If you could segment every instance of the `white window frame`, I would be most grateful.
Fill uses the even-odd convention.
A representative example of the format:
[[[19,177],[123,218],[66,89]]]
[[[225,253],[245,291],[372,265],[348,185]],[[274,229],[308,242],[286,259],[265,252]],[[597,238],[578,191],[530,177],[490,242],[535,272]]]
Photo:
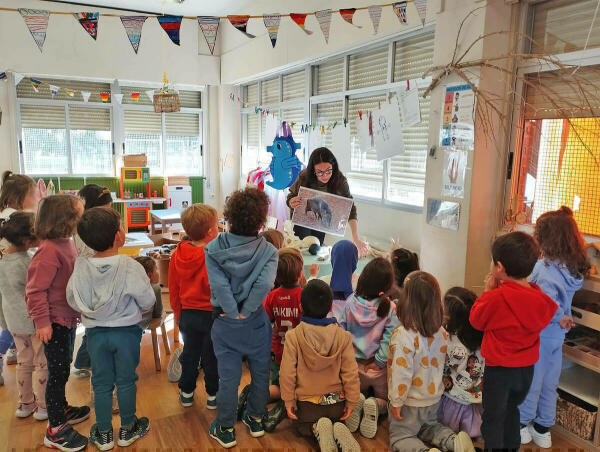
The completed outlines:
[[[406,86],[406,80],[393,81],[394,65],[394,47],[396,42],[435,31],[435,24],[429,24],[424,27],[396,34],[385,39],[349,50],[332,54],[324,58],[314,60],[299,66],[295,66],[277,73],[280,81],[279,104],[263,105],[261,101],[262,81],[272,79],[273,73],[258,78],[250,80],[240,85],[245,100],[246,86],[258,83],[258,105],[271,111],[278,111],[280,119],[282,109],[304,106],[305,123],[310,125],[318,104],[337,101],[343,101],[343,116],[348,117],[348,99],[372,96],[378,94],[388,94],[398,89]],[[348,80],[349,74],[348,67],[350,55],[382,47],[388,45],[388,56],[387,79],[386,84],[356,89],[348,90]],[[343,74],[343,89],[337,92],[319,95],[313,95],[313,80],[319,65],[339,58],[344,57]],[[373,204],[416,213],[422,213],[425,206],[418,206],[390,201],[387,197],[390,160],[383,161],[383,179],[381,195],[378,199],[356,195],[354,199],[363,203]],[[304,69],[306,80],[305,88],[306,94],[304,98],[300,98],[285,102],[282,101],[282,76]],[[254,113],[254,105],[241,109],[242,118],[242,160],[247,136],[245,114]],[[419,88],[427,87],[433,79],[429,77],[413,80]],[[306,133],[304,138],[305,148],[305,158],[307,162],[310,152],[310,134]],[[259,147],[264,146],[261,125],[261,116],[259,113]]]

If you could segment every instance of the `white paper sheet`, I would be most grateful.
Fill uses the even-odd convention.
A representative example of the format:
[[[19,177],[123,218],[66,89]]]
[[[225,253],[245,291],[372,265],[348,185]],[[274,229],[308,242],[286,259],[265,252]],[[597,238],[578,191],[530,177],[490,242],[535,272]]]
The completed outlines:
[[[313,130],[312,126],[309,133],[310,147],[311,152],[317,148],[321,147],[323,145],[323,141],[324,135],[321,134],[321,128],[318,124]]]
[[[357,131],[360,149],[360,153],[363,154],[372,149],[373,147],[371,142],[371,138],[369,134],[368,118],[368,114],[365,112],[362,120],[358,119],[355,120],[355,126]]]
[[[332,150],[337,160],[339,168],[343,173],[351,171],[351,142],[350,125],[338,125],[332,129]]]
[[[404,154],[404,149],[398,105],[396,98],[388,102],[383,102],[380,109],[373,111],[372,116],[373,116],[372,123],[377,159],[381,161],[400,154]]]
[[[402,120],[402,127],[409,127],[417,124],[421,122],[418,88],[416,86],[408,90],[402,89],[397,90],[397,94]]]
[[[264,142],[266,146],[270,146],[273,142],[276,136],[278,128],[280,124],[277,118],[271,114],[267,114],[266,116],[265,133]]]

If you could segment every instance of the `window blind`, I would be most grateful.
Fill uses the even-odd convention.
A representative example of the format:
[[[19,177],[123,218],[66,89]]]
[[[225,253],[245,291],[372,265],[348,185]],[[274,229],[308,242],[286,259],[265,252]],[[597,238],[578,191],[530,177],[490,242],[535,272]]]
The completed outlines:
[[[186,108],[202,108],[201,99],[202,94],[201,91],[184,90],[180,90],[178,91],[180,102],[181,107]]]
[[[69,107],[69,124],[71,130],[83,130],[106,131],[111,131],[110,114],[110,108],[96,108],[74,107]]]
[[[65,108],[61,106],[29,105],[22,104],[20,107],[21,119],[21,127],[26,128],[53,129],[65,129],[66,127]]]
[[[73,162],[72,170],[74,174],[111,174],[113,169],[112,150],[112,140],[109,108],[99,108],[69,107],[69,123],[70,129],[71,151]]]
[[[306,84],[305,71],[300,71],[295,73],[283,75],[283,101],[286,101],[301,98],[305,96],[305,90]]]
[[[327,127],[333,124],[333,122],[337,121],[341,123],[343,120],[343,101],[334,101],[336,102],[321,103],[316,105],[316,118],[315,123],[318,130],[321,126],[325,126],[325,133],[323,137],[322,146],[331,147],[332,143],[332,130]],[[315,143],[310,143],[311,152],[316,148]]]
[[[180,175],[194,175],[201,174],[202,170],[202,154],[200,146],[200,142],[199,115],[194,113],[169,113],[165,115],[165,129],[166,133],[165,144],[166,174],[171,176]]]
[[[252,113],[243,115],[243,120],[245,120],[246,128],[246,140],[243,147],[244,151],[242,155],[242,174],[246,175],[251,170],[258,166],[259,131],[259,115]]]
[[[304,116],[304,108],[300,107],[298,108],[290,108],[282,110],[282,120],[288,122],[289,124],[294,123],[294,125],[292,128],[292,135],[295,142],[301,145],[300,149],[296,153],[296,154],[300,160],[304,161],[304,154],[305,144],[304,135],[301,131],[301,128],[305,121]]]
[[[433,64],[434,32],[429,33],[405,40],[396,42],[394,53],[395,53],[394,72],[393,77],[394,81],[401,81],[421,78],[422,76]]]
[[[388,46],[383,46],[369,51],[354,55],[349,56],[349,89],[356,89],[385,84],[387,81],[388,55]]]
[[[343,72],[344,60],[343,58],[321,64],[315,68],[315,94],[318,95],[332,93],[342,91],[344,87]]]
[[[60,106],[20,105],[22,137],[24,170],[28,174],[66,174],[69,170],[69,163],[67,147],[65,108]]]
[[[148,166],[151,170],[151,174],[162,174],[162,161],[161,157],[162,143],[162,120],[161,115],[152,111],[124,110],[125,139],[125,154],[135,154],[146,153],[148,160]]]
[[[199,115],[194,113],[171,113],[165,114],[165,119],[166,135],[179,136],[198,137],[200,133],[199,126]]]
[[[261,103],[263,105],[268,105],[275,104],[279,103],[279,78],[273,78],[275,79],[266,80],[262,82],[261,89],[261,96],[262,94]]]
[[[255,84],[249,85],[246,88],[246,102],[252,107],[258,105],[258,83],[253,83]]]
[[[162,135],[161,114],[150,111],[124,110],[124,121],[126,133],[157,134]]]
[[[34,89],[29,78],[25,77],[16,87],[18,98],[43,99],[49,100],[78,101],[82,102],[83,98],[80,91],[88,91],[92,93],[88,102],[101,102],[99,92],[110,92],[110,83],[105,83],[90,82],[71,80],[37,78],[41,81],[61,88],[56,95],[52,98],[49,86],[45,84],[39,85],[37,93]],[[73,98],[66,93],[66,88],[74,92]]]

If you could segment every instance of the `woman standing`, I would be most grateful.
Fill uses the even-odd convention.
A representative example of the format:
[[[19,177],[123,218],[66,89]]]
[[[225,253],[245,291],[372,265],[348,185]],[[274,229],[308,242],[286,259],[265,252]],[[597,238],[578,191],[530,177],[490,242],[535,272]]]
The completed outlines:
[[[292,210],[296,208],[300,205],[302,200],[298,195],[300,187],[304,187],[341,196],[352,199],[347,179],[339,169],[337,161],[332,152],[328,148],[322,147],[314,150],[310,157],[307,168],[300,173],[295,183],[291,186],[287,199],[287,204]],[[353,241],[357,247],[359,252],[359,256],[364,256],[367,251],[367,245],[359,239],[356,207],[353,203],[349,218],[349,224],[352,234]],[[322,232],[296,225],[293,232],[301,239],[311,235],[317,237],[322,245],[326,234]]]

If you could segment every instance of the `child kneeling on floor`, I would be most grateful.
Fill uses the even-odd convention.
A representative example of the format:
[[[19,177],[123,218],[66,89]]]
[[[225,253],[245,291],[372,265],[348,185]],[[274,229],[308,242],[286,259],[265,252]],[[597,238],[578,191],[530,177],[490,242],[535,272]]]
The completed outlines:
[[[336,442],[343,452],[359,452],[360,447],[346,426],[340,422],[348,418],[359,400],[360,392],[360,385],[351,334],[338,327],[335,318],[326,318],[332,306],[333,293],[327,284],[320,280],[311,280],[301,293],[301,302],[303,313],[300,324],[286,334],[279,379],[282,399],[285,403],[288,416],[294,421],[297,433],[302,436],[315,436],[322,452],[337,451]]]
[[[136,417],[136,369],[139,363],[142,331],[139,325],[145,312],[151,311],[155,303],[155,295],[143,266],[130,257],[117,254],[125,242],[125,234],[121,225],[120,215],[112,209],[97,207],[85,211],[78,225],[77,231],[84,243],[96,252],[93,257],[81,257],[76,260],[74,270],[67,287],[67,301],[72,308],[81,313],[88,340],[87,345],[91,360],[93,389],[95,394],[94,405],[97,423],[92,426],[89,439],[101,450],[111,450],[114,446],[112,423],[112,393],[116,383],[121,423],[118,439],[118,446],[127,447],[149,431],[149,419]]]

